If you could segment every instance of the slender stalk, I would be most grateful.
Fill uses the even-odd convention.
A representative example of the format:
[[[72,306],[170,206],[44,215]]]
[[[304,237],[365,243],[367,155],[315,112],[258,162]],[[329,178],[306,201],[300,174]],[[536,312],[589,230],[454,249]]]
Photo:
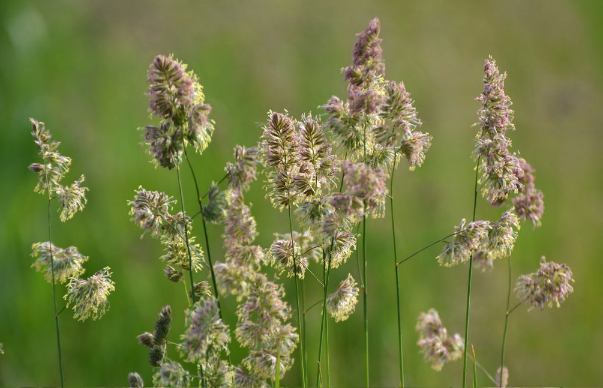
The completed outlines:
[[[306,328],[306,320],[305,287],[305,278],[301,280],[301,297],[302,319],[302,338],[304,342],[304,349],[308,350],[307,349],[307,345],[306,341],[307,337]],[[304,354],[304,361],[305,365],[308,365],[307,350]],[[306,368],[306,373],[305,380],[308,381],[308,368]]]
[[[481,370],[488,379],[494,384],[496,384],[496,381],[492,375],[488,372],[486,368],[481,365],[476,359],[475,362],[477,366],[477,368]],[[470,353],[469,356],[470,357],[473,359],[473,357]]]
[[[213,290],[216,298],[218,309],[220,319],[223,319],[219,293],[218,292],[216,279],[212,260],[211,256],[211,252],[206,223],[202,214],[201,216],[203,229],[206,247],[207,256],[208,260],[209,268],[212,279]],[[193,168],[185,147],[184,151],[186,160],[190,170],[192,176],[196,191],[197,197],[197,201],[199,205],[199,212],[202,213],[203,211],[203,205],[202,203],[203,197],[200,196],[200,192],[198,182]],[[227,173],[218,184],[224,180],[228,175]]]
[[[470,302],[472,281],[473,261],[470,257],[469,264],[468,284],[467,295],[466,311],[465,330],[464,351],[463,360],[463,388],[467,387],[466,386],[467,356],[467,351],[469,330]],[[478,186],[478,182],[479,164],[480,160],[479,157],[476,164],[475,183],[474,190],[473,213],[472,221],[475,221],[476,214],[477,198]]]
[[[331,257],[335,241],[333,236],[331,239],[331,245],[328,262],[324,248],[323,249],[323,280],[324,284],[323,286],[324,290],[323,297],[323,307],[320,332],[317,368],[317,387],[322,386],[322,374],[321,376],[322,369],[321,360],[322,354],[323,332],[328,331],[328,327],[326,305],[328,293],[328,281],[330,273],[331,261]],[[327,360],[326,364],[328,377],[330,377],[330,372],[328,369],[328,333],[326,336],[327,341],[325,345]],[[345,174],[342,172],[339,188],[339,193],[342,193]],[[330,384],[330,379],[327,379],[327,384]],[[345,160],[347,157],[347,151],[344,158]]]
[[[276,368],[275,387],[275,388],[279,388],[280,386],[280,353],[281,347],[280,342],[279,340],[277,351]]]
[[[504,367],[505,352],[507,331],[510,312],[509,311],[510,307],[510,303],[512,282],[512,273],[511,256],[508,259],[508,285],[507,300],[505,316],[505,323],[504,327],[502,344],[501,355],[501,362],[500,366],[501,374]]]
[[[291,243],[293,259],[293,264],[295,280],[296,305],[297,319],[300,331],[303,337],[303,327],[301,317],[300,303],[299,288],[298,284],[299,278],[297,270],[297,264],[295,260],[295,254],[293,234],[292,219],[291,206],[289,203],[288,209],[289,225],[290,229]],[[307,387],[305,365],[305,358],[304,345],[305,339],[301,338],[300,343],[300,358],[301,362],[302,384],[304,388]]]
[[[465,229],[458,231],[448,235],[424,247],[402,260],[397,263],[398,266],[409,260],[418,254],[438,243],[443,242],[448,238],[458,234],[464,231]]]
[[[475,352],[473,345],[472,344],[473,364],[473,388],[477,388],[478,387],[477,374],[477,362]]]
[[[391,173],[390,186],[390,205],[391,223],[394,257],[393,255],[396,285],[397,312],[398,338],[399,367],[400,379],[400,387],[404,387],[404,378],[403,345],[402,331],[401,314],[401,302],[400,293],[399,274],[397,261],[396,231],[395,233],[394,204],[393,196],[394,184],[394,176],[396,165],[396,160],[397,156],[394,152],[394,159]]]
[[[189,239],[188,234],[188,227],[187,222],[184,222],[185,242],[186,242],[187,250],[189,261],[189,266],[190,284],[192,300],[193,304],[196,302],[196,298],[194,290],[193,267],[192,260],[192,256],[191,252]],[[177,172],[179,192],[181,205],[181,209],[184,216],[185,214],[185,208],[183,192],[181,181],[180,170],[178,165],[177,167]]]
[[[329,332],[328,328],[329,326],[328,319],[328,315],[325,315],[324,319],[325,325],[325,360],[326,382],[326,388],[330,388],[331,386],[330,371],[330,357],[329,348],[330,350],[329,343]],[[326,307],[326,302],[325,305]]]
[[[367,253],[366,244],[366,201],[364,201],[363,223],[362,245],[363,247],[363,305],[364,321],[365,343],[365,386],[369,388],[369,343],[368,320],[367,290],[367,268],[366,251]],[[364,162],[366,164],[367,155],[366,142],[366,124],[363,129],[363,140]]]
[[[47,215],[48,233],[48,240],[50,248],[51,268],[52,285],[53,299],[55,318],[56,333],[60,373],[61,387],[64,387],[64,382],[62,358],[60,336],[59,313],[57,309],[56,292],[56,286],[54,266],[54,259],[52,250],[51,227],[51,202],[52,200],[50,184],[48,174],[46,174],[46,186],[48,193]],[[46,158],[44,160],[45,166],[47,163]]]
[[[185,291],[185,294],[190,308],[192,306],[191,299],[186,285],[186,281],[181,282],[183,283]],[[191,292],[194,292],[194,288],[193,291]]]
[[[323,291],[324,296],[322,301],[323,305],[321,316],[321,321],[319,342],[318,351],[317,369],[316,382],[317,387],[321,387],[321,369],[322,349],[326,312],[327,287],[328,284],[327,279],[327,257],[326,252],[323,247],[323,281],[325,284]]]

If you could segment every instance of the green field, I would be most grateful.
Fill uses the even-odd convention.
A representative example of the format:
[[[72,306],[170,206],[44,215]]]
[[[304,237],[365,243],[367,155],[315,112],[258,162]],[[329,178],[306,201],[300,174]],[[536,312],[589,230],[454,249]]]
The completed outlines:
[[[76,245],[89,258],[87,275],[110,265],[117,290],[110,297],[111,309],[101,321],[77,323],[69,310],[60,316],[66,385],[73,386],[126,386],[128,372],[138,371],[150,386],[152,372],[146,350],[136,342],[136,335],[151,329],[161,307],[169,303],[174,311],[173,340],[183,331],[185,302],[182,288],[164,279],[160,244],[145,235],[130,220],[128,203],[138,186],[178,195],[175,173],[153,167],[142,145],[138,127],[157,120],[149,118],[146,71],[155,54],[173,54],[198,74],[217,127],[211,144],[202,156],[192,155],[202,188],[220,179],[236,145],[255,146],[269,111],[288,110],[293,117],[319,109],[332,95],[345,96],[347,86],[339,69],[349,65],[355,37],[373,17],[379,17],[388,79],[402,81],[411,93],[425,130],[434,137],[424,165],[411,173],[404,165],[396,173],[395,197],[399,255],[405,256],[447,234],[473,211],[474,162],[471,158],[479,103],[473,99],[482,92],[483,62],[490,54],[508,75],[505,91],[514,101],[516,131],[510,134],[514,148],[536,168],[536,185],[543,191],[546,209],[539,229],[524,223],[512,257],[515,275],[536,271],[541,255],[572,267],[576,289],[561,309],[517,310],[510,321],[506,358],[513,386],[595,386],[603,383],[603,303],[603,260],[603,15],[603,3],[598,0],[424,1],[143,1],[9,0],[0,3],[0,340],[6,353],[0,356],[0,386],[42,386],[59,385],[51,286],[32,269],[31,244],[46,239],[46,200],[33,192],[37,177],[26,168],[38,158],[30,133],[29,116],[45,122],[73,162],[68,180],[85,173],[89,202],[85,211],[64,225],[53,212],[53,242],[60,246]],[[401,266],[406,384],[410,386],[461,385],[462,361],[453,362],[437,373],[423,361],[416,345],[415,320],[420,313],[436,307],[451,334],[464,331],[467,267],[443,268],[436,263],[437,246]],[[396,309],[389,216],[368,224],[371,385],[397,387]],[[480,362],[494,374],[498,366],[506,300],[507,264],[497,261],[492,272],[474,272],[470,338]],[[350,320],[329,326],[333,386],[361,386],[364,380],[361,302]],[[261,232],[256,243],[268,248],[275,233],[288,233],[287,212],[279,213],[264,198],[263,175],[246,195]],[[312,360],[316,356],[320,308],[308,314],[308,350]],[[501,212],[478,197],[477,219],[496,220]],[[222,258],[221,225],[208,227],[216,261]],[[187,170],[183,170],[186,207],[195,209],[195,192]],[[351,273],[358,277],[354,255],[343,268],[334,272],[333,285]],[[234,326],[236,301],[232,297],[224,302],[226,322]],[[295,365],[282,382],[285,387],[301,380]],[[309,288],[307,300],[311,304],[322,297],[319,288]],[[290,304],[294,305],[293,282],[283,277]],[[235,346],[231,359],[238,363],[246,352]],[[202,242],[200,225],[193,231]],[[311,383],[316,367],[311,364]]]

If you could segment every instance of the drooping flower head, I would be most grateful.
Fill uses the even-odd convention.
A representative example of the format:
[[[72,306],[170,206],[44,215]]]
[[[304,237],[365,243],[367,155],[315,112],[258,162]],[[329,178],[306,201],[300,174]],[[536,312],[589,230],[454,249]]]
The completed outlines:
[[[330,315],[338,322],[347,320],[354,311],[357,303],[357,298],[359,291],[358,285],[350,273],[347,278],[340,283],[337,290],[328,296],[327,301],[327,309]]]
[[[111,273],[109,267],[105,267],[94,275],[85,280],[73,277],[67,286],[67,293],[64,297],[67,302],[67,307],[72,306],[74,313],[74,318],[83,321],[89,318],[96,320],[102,317],[109,308],[108,295],[115,290],[114,282],[110,279]]]
[[[572,271],[567,265],[553,262],[547,262],[545,257],[543,256],[540,263],[540,267],[537,272],[526,275],[521,275],[517,280],[515,291],[522,303],[527,302],[530,310],[534,308],[544,309],[545,304],[549,307],[556,305],[558,308],[562,302],[564,302],[573,291],[572,283],[574,282]]]
[[[37,243],[32,245],[32,256],[38,259],[31,265],[39,272],[44,272],[45,279],[50,283],[53,281],[53,268],[54,270],[54,280],[61,283],[65,283],[71,278],[81,276],[84,272],[83,264],[88,260],[88,257],[83,255],[73,246],[63,249],[56,246],[49,242]]]
[[[419,334],[419,340],[417,344],[421,349],[425,361],[431,364],[432,368],[439,372],[447,362],[453,361],[461,358],[463,354],[464,344],[462,337],[457,334],[449,336],[445,327],[444,328],[438,313],[435,309],[431,309],[426,313],[421,313],[417,320],[416,330]]]

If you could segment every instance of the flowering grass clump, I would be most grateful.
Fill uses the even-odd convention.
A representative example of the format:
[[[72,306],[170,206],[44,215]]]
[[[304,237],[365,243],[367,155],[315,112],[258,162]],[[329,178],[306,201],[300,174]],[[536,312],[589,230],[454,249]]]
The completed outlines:
[[[32,244],[32,256],[37,260],[31,265],[39,272],[43,272],[46,279],[52,286],[61,386],[64,386],[62,355],[60,337],[59,315],[63,310],[59,311],[57,307],[56,283],[67,283],[67,292],[64,297],[67,301],[67,307],[72,306],[75,318],[81,321],[91,318],[95,320],[103,316],[109,307],[108,297],[111,292],[115,290],[114,283],[110,278],[110,268],[106,267],[86,280],[78,278],[85,272],[83,264],[88,261],[88,257],[81,254],[75,246],[71,246],[65,249],[57,247],[52,243],[51,224],[51,208],[53,198],[59,202],[60,220],[64,222],[72,218],[78,212],[83,210],[87,202],[85,195],[89,188],[80,186],[84,181],[84,175],[69,185],[61,185],[61,181],[69,171],[71,163],[71,158],[61,155],[58,150],[60,143],[51,140],[51,135],[44,123],[34,119],[30,119],[33,128],[32,135],[43,163],[34,163],[29,166],[29,170],[38,174],[38,182],[33,191],[47,195],[48,203],[47,207],[48,241]]]
[[[517,280],[515,289],[518,297],[522,303],[527,302],[530,310],[534,308],[544,309],[545,304],[549,307],[555,305],[559,307],[573,291],[572,283],[574,282],[572,271],[567,265],[553,262],[547,262],[545,257],[541,257],[540,268],[534,273],[526,275],[521,275]]]

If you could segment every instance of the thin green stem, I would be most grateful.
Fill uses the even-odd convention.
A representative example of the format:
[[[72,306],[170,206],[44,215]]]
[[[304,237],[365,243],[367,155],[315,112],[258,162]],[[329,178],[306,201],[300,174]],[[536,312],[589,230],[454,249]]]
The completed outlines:
[[[206,247],[207,256],[208,260],[209,268],[212,279],[213,290],[216,298],[218,309],[220,319],[223,319],[219,293],[217,288],[217,284],[212,260],[210,246],[205,218],[201,215],[203,229]],[[196,191],[197,197],[197,201],[199,205],[199,212],[202,213],[203,211],[203,205],[202,203],[203,197],[200,196],[200,192],[198,182],[193,168],[185,148],[184,152],[185,154],[185,158],[189,167],[192,176]],[[218,184],[224,180],[228,175],[227,173]]]
[[[328,284],[327,279],[327,268],[328,264],[327,261],[327,257],[325,249],[323,247],[323,282],[325,283],[325,287],[323,289],[323,294],[324,296],[322,301],[323,305],[321,316],[321,321],[319,341],[318,351],[316,383],[317,387],[321,387],[321,370],[322,348],[324,331],[325,323],[326,311],[327,287]]]
[[[51,267],[52,288],[55,319],[56,333],[60,373],[61,387],[64,387],[64,380],[60,336],[59,313],[57,309],[56,290],[55,272],[54,259],[52,250],[51,227],[51,203],[52,199],[51,194],[51,188],[48,174],[46,174],[46,186],[48,193],[47,215],[48,233],[48,241],[50,249]],[[47,163],[46,158],[44,160],[45,166]]]
[[[481,365],[477,360],[475,360],[476,366],[477,364],[478,369],[480,369],[489,380],[492,381],[493,384],[496,384],[496,381],[492,375],[488,372],[486,368]],[[473,357],[471,354],[467,355],[473,359]]]
[[[473,388],[477,388],[478,387],[477,372],[477,362],[475,352],[473,345],[472,344],[473,363]]]
[[[186,297],[190,308],[192,306],[190,294],[189,293],[186,285],[186,281],[181,282],[183,283],[185,291]],[[194,292],[194,289],[193,290]]]
[[[196,298],[194,290],[193,267],[192,260],[192,256],[191,252],[189,239],[188,234],[188,227],[187,222],[184,222],[184,230],[185,236],[184,234],[186,244],[189,261],[189,268],[190,282],[191,294],[193,305],[196,301]],[[181,205],[181,209],[184,216],[185,214],[185,208],[183,191],[181,181],[180,170],[178,165],[177,167],[177,172],[179,192]]]
[[[301,297],[302,319],[302,338],[304,342],[304,349],[308,350],[307,349],[307,345],[306,341],[307,337],[306,326],[306,315],[305,292],[305,278],[301,280]],[[304,361],[305,365],[308,365],[307,350],[304,354]],[[306,373],[305,380],[308,381],[308,368],[306,368]]]
[[[466,386],[467,358],[467,351],[469,331],[470,305],[471,292],[472,282],[473,262],[472,257],[469,261],[469,270],[468,279],[467,298],[466,309],[465,330],[464,349],[463,360],[463,380],[462,384],[463,388],[467,387]],[[478,180],[479,166],[480,158],[478,158],[476,165],[475,172],[476,170],[475,177],[474,194],[472,222],[474,222],[476,217],[477,198],[478,188]]]
[[[402,334],[401,309],[400,287],[399,278],[399,274],[397,261],[397,255],[396,234],[395,229],[394,206],[393,194],[394,186],[394,176],[396,165],[396,160],[397,156],[394,152],[394,159],[391,172],[390,187],[390,204],[391,224],[393,245],[394,257],[393,255],[396,286],[397,312],[398,338],[399,367],[400,379],[400,387],[404,387],[403,339]]]
[[[368,318],[367,289],[367,264],[366,251],[367,253],[366,244],[366,201],[364,201],[363,224],[363,234],[362,238],[363,254],[363,305],[364,321],[365,343],[365,386],[369,387],[369,346]],[[364,162],[366,165],[367,157],[367,152],[366,145],[367,140],[366,135],[366,125],[364,125],[363,132],[363,142]]]
[[[323,309],[322,311],[318,353],[317,370],[317,387],[322,386],[322,367],[321,363],[322,353],[323,333],[328,330],[327,314],[326,307],[326,302],[328,294],[328,281],[330,273],[331,261],[331,256],[334,246],[335,240],[332,236],[328,262],[325,250],[323,249],[323,283],[324,281],[323,289]],[[339,193],[342,193],[345,174],[342,172],[339,188]],[[328,333],[326,336],[327,339],[325,348],[328,348]],[[326,365],[328,368],[328,350],[327,353],[327,361]],[[344,156],[344,160],[347,159],[347,151]],[[327,384],[330,384],[330,379],[327,379]],[[330,373],[327,369],[327,371],[330,378]]]
[[[275,384],[275,388],[279,388],[280,386],[280,352],[281,348],[280,341],[279,341],[277,350],[276,369]]]
[[[464,231],[465,229],[455,232],[433,242],[410,255],[405,258],[397,263],[398,266],[409,260],[418,254],[431,247],[441,242],[443,242],[448,238],[456,235]]]
[[[508,327],[510,303],[511,296],[512,280],[512,270],[511,257],[508,257],[508,286],[506,310],[502,344],[501,353],[501,361],[500,366],[501,374],[504,367],[505,352],[507,332]]]
[[[298,284],[299,278],[297,270],[297,264],[295,261],[295,254],[293,232],[292,219],[291,206],[289,203],[288,210],[289,226],[290,228],[291,244],[293,260],[293,265],[295,280],[296,308],[298,325],[300,330],[299,330],[303,337],[303,327],[301,317],[300,303],[299,288]],[[305,358],[304,345],[305,339],[301,338],[300,343],[300,358],[301,362],[302,384],[304,388],[307,387],[305,365]]]

